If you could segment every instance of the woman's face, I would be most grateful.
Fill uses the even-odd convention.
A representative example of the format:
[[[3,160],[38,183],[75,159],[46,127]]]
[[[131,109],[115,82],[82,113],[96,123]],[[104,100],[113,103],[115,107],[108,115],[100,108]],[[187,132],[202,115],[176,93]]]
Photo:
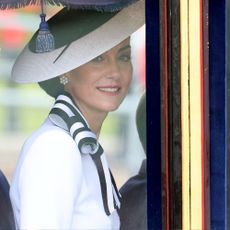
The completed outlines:
[[[130,41],[130,37],[113,48],[99,56],[87,63],[73,70],[65,75],[68,77],[69,83],[65,85],[65,90],[71,94],[74,99],[76,103],[83,112],[108,112],[117,109],[126,95],[128,91],[131,82],[132,76],[131,52]]]

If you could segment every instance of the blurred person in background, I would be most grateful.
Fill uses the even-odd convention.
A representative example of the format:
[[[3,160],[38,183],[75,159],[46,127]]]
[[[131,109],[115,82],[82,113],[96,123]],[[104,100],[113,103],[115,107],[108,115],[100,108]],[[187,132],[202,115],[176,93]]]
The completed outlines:
[[[119,211],[121,225],[120,230],[147,230],[147,184],[146,163],[146,159],[144,159],[140,168],[138,174],[132,177],[121,187],[120,191],[122,198],[121,207]],[[141,98],[136,112],[136,124],[138,132],[139,137],[145,153],[146,153],[146,94],[144,93]]]
[[[99,12],[91,10],[71,9],[64,8],[48,21],[51,34],[45,24],[45,29],[37,32],[15,62],[12,72],[12,77],[16,82],[27,83],[38,82],[42,89],[55,99],[54,105],[50,112],[48,117],[39,129],[30,136],[24,144],[14,174],[10,191],[10,196],[18,229],[119,229],[120,221],[117,212],[120,206],[120,196],[108,165],[103,149],[99,143],[98,139],[103,122],[109,112],[117,109],[128,92],[132,77],[130,35],[144,24],[144,0],[139,0],[117,12]],[[55,49],[53,45],[53,38],[55,38]]]
[[[14,216],[12,207],[9,195],[9,184],[6,178],[1,170],[0,171],[0,230],[14,230],[15,228]]]

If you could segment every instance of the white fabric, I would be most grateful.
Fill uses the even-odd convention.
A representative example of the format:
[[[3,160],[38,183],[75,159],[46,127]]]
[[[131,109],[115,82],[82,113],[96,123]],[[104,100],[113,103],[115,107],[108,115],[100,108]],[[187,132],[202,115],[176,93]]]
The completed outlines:
[[[64,123],[64,127],[67,127],[70,121],[72,117],[74,120],[79,119],[79,121],[85,120],[84,116],[81,113],[75,105],[73,101],[72,102],[71,97],[68,93],[64,94],[58,96],[52,109],[49,114],[49,118],[53,123],[55,125],[63,129],[63,121]],[[108,165],[106,160],[102,160],[104,155],[103,147],[101,150],[102,152],[99,152],[100,156],[100,160],[102,164],[103,172],[101,172],[100,163],[93,160],[96,165],[101,187],[101,191],[106,191],[102,193],[104,208],[107,215],[109,215],[114,212],[115,206],[120,207],[120,201],[113,197],[119,194],[113,194],[114,190],[111,188],[114,186],[112,183]],[[99,150],[99,144],[97,141],[96,135],[91,131],[87,131],[89,127],[87,123],[83,130],[78,130],[76,137],[74,134],[77,129],[73,130],[74,125],[79,123],[78,121],[71,126],[70,131],[71,136],[75,141],[81,154],[97,154]],[[52,110],[57,109],[56,105],[59,105],[59,114]],[[90,137],[91,141],[87,140],[86,142],[85,138],[87,138]],[[63,113],[68,116],[61,117]],[[114,199],[118,202],[119,203],[114,204]],[[79,146],[80,141],[82,141],[82,145]],[[62,120],[61,123],[57,120]],[[53,115],[57,118],[55,120]],[[72,116],[75,114],[77,116]],[[77,125],[76,128],[80,126]],[[85,124],[82,125],[85,126]],[[68,129],[69,131],[69,126]]]
[[[81,122],[77,122],[73,124],[70,129],[70,133],[72,136],[75,131],[76,130],[84,127],[84,126]]]
[[[86,137],[89,137],[96,138],[96,135],[90,131],[83,131],[79,133],[78,133],[75,138],[75,140],[78,146],[80,140]]]
[[[10,195],[18,228],[23,229],[88,229],[96,229],[100,230],[119,229],[119,218],[116,210],[108,217],[104,211],[98,175],[94,163],[89,155],[81,155],[72,137],[65,131],[55,126],[47,119],[40,129],[29,138],[24,145],[17,165],[10,190]]]
[[[56,103],[53,107],[54,108],[59,108],[67,112],[67,114],[69,114],[71,116],[75,115],[73,113],[69,108],[69,107],[64,104],[60,103]]]

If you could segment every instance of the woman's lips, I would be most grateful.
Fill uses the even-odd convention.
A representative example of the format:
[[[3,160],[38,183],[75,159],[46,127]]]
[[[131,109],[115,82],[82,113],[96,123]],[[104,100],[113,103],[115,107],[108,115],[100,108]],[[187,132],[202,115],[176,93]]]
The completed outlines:
[[[98,87],[97,89],[103,92],[114,93],[118,92],[120,89],[119,87]]]

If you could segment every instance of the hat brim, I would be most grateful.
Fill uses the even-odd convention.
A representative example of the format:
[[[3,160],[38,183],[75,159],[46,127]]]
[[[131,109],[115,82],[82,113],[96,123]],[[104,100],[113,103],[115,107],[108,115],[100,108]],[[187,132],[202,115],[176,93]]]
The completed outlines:
[[[65,46],[56,49],[50,52],[42,53],[36,53],[31,51],[28,44],[23,50],[16,60],[12,69],[12,74],[11,76],[14,81],[21,83],[29,83],[45,81],[61,75],[74,69],[88,62],[94,58],[112,48],[127,38],[145,23],[145,7],[144,0],[141,0],[123,9],[117,13],[109,20],[96,29],[90,32],[77,40],[70,43],[68,47],[58,59],[56,62],[55,60],[63,50]]]

